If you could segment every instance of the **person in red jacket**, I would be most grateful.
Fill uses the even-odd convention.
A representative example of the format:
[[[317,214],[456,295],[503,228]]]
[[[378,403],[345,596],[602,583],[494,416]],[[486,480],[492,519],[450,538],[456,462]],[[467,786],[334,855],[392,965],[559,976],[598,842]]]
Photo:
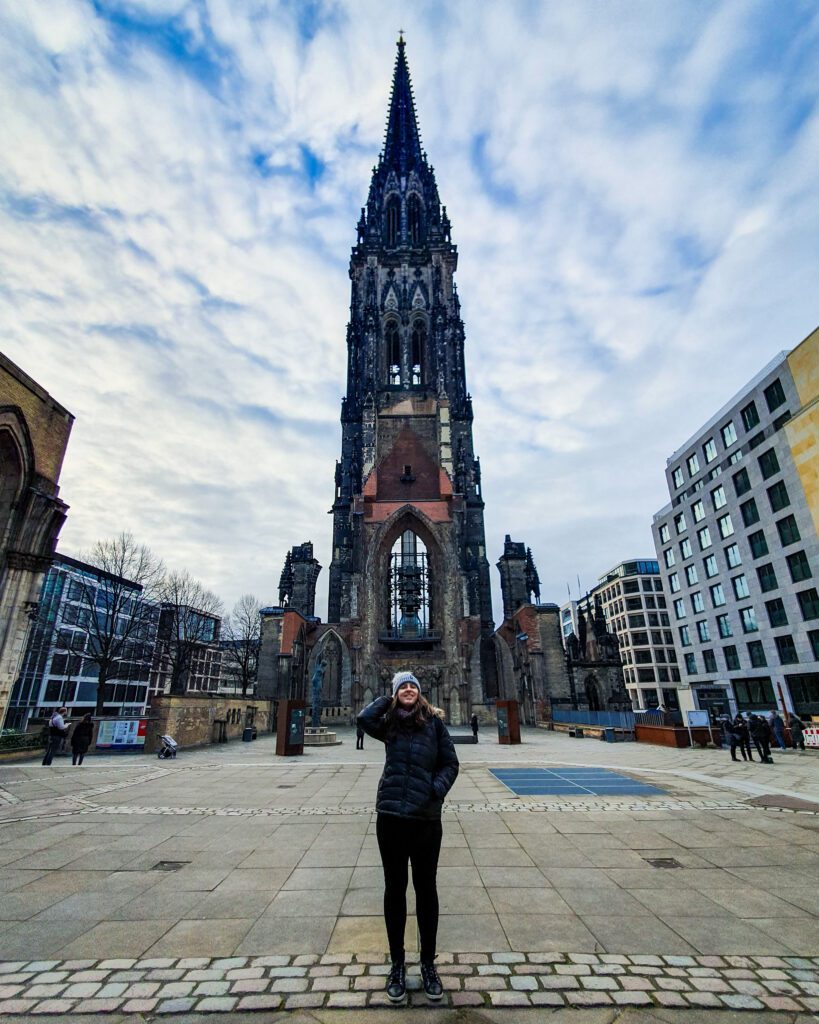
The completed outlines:
[[[443,800],[457,778],[459,764],[452,740],[442,720],[442,713],[423,698],[418,680],[411,672],[398,672],[392,680],[392,697],[379,697],[361,712],[357,722],[366,733],[385,744],[385,766],[378,786],[376,831],[385,879],[384,914],[392,966],[385,987],[390,1000],[397,1003],[406,998],[406,976],[404,938],[407,910],[408,865],[411,865],[420,940],[421,979],[425,993],[433,1001],[440,1000],[444,992],[435,965],[439,905],[436,881],[437,867],[442,838],[441,812]]]

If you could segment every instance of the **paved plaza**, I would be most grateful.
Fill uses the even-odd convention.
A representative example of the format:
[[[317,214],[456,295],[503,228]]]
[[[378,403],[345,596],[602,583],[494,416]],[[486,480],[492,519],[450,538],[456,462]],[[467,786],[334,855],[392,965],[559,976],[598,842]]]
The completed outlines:
[[[310,749],[303,758],[275,758],[273,737],[182,753],[174,763],[141,756],[91,757],[81,769],[60,758],[48,769],[35,762],[0,764],[0,1011],[9,1019],[52,1014],[67,1021],[105,1012],[113,1020],[152,1019],[166,1014],[192,1021],[217,1012],[232,1020],[273,1020],[354,1020],[366,1006],[370,1022],[411,1012],[414,1021],[534,1021],[554,1013],[584,1023],[720,1019],[751,1010],[756,1022],[806,1019],[819,1010],[819,831],[819,752],[774,754],[775,765],[732,763],[724,750],[679,751],[639,744],[610,744],[528,729],[519,748],[500,747],[485,734],[480,745],[457,747],[463,769],[446,805],[440,881],[439,966],[446,988],[443,1010],[428,1010],[422,993],[413,991],[408,1010],[384,1009],[385,937],[381,914],[382,880],[372,810],[384,749],[372,740],[356,752],[353,733],[342,729],[340,746]],[[604,766],[662,791],[632,795],[514,796],[501,768]],[[406,945],[418,960],[412,899]]]

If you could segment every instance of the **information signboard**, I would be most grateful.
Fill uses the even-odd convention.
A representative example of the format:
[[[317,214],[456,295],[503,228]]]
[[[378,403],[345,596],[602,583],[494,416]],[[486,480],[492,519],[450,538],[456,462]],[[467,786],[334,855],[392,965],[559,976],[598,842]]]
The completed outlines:
[[[147,726],[147,719],[112,719],[99,721],[96,744],[96,749],[103,749],[119,751],[131,750],[139,751],[144,749]]]
[[[692,728],[697,727],[703,727],[708,728],[710,724],[710,718],[708,710],[687,710],[687,725]]]

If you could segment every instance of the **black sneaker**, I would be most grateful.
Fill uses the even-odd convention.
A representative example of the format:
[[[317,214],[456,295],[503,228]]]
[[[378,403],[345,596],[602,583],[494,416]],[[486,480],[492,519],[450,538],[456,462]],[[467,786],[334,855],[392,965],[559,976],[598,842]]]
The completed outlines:
[[[437,1001],[441,999],[443,994],[443,988],[438,974],[433,963],[421,963],[421,969],[422,983],[426,996],[433,1001]]]
[[[403,1001],[406,996],[406,968],[404,963],[393,963],[392,967],[387,979],[386,990],[388,997],[392,1002],[397,1003]]]

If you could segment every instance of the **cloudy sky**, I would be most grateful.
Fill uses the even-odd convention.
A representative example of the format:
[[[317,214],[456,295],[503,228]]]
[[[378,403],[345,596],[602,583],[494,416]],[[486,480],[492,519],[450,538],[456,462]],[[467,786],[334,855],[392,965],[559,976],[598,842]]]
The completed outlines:
[[[653,556],[650,518],[666,501],[665,458],[777,352],[794,346],[819,323],[819,9],[815,2],[440,2],[393,3],[388,0],[0,0],[0,348],[77,417],[60,485],[71,510],[59,547],[72,554],[126,527],[174,566],[187,568],[231,605],[243,591],[274,602],[285,551],[310,538],[323,565],[318,613],[326,614],[334,462],[340,449],[339,402],[344,389],[349,249],[383,135],[398,28],[404,28],[422,133],[460,250],[459,286],[467,334],[467,381],[474,397],[476,449],[482,460],[488,555],[494,566],[506,532],[532,546],[547,600],[561,601],[623,558]]]

